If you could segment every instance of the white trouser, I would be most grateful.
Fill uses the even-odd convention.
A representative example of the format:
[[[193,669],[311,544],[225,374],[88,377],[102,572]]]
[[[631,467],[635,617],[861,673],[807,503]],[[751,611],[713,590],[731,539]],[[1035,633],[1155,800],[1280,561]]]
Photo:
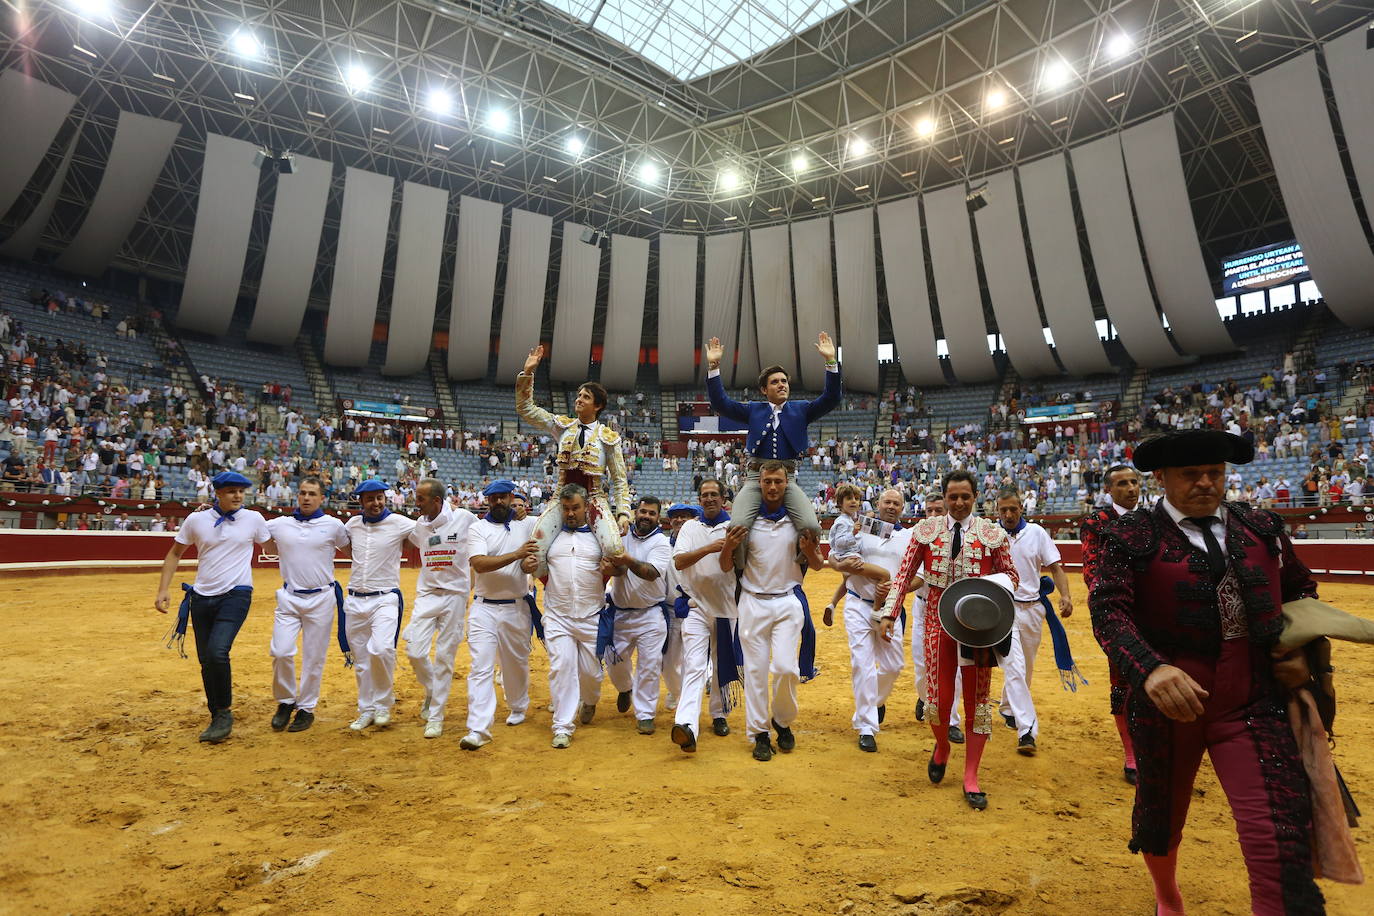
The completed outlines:
[[[925,622],[926,604],[925,599],[913,598],[912,608],[908,613],[909,626],[911,633],[911,656],[914,672],[914,679],[917,698],[923,700],[926,696]],[[953,703],[950,716],[950,727],[960,726],[961,716],[962,676],[956,676]],[[926,715],[931,717],[932,713],[928,708]],[[925,722],[932,722],[932,718],[927,718]]]
[[[884,639],[880,627],[873,619],[873,604],[851,594],[847,596],[844,608],[844,622],[851,658],[851,676],[855,707],[852,725],[859,734],[876,735],[879,730],[877,707],[885,704],[904,665],[902,642],[903,636],[900,618],[895,622],[891,639]]]
[[[446,705],[452,685],[458,647],[463,640],[467,600],[467,593],[434,590],[417,592],[410,622],[402,633],[407,645],[406,652],[416,676],[429,701],[429,721],[443,724]],[[434,653],[433,662],[429,657],[432,644]]]
[[[742,590],[739,600],[740,637],[744,660],[743,677],[745,692],[747,734],[750,738],[770,731],[770,718],[783,727],[790,727],[797,714],[797,689],[800,682],[798,651],[803,622],[801,604],[791,592],[775,597],[767,598]],[[769,675],[774,679],[770,714]]]
[[[712,718],[725,718],[723,690],[710,680],[716,652],[716,618],[707,616],[694,607],[689,616],[681,621],[682,629],[681,687],[675,717],[675,723],[689,726],[696,732],[699,724],[703,693],[710,682],[709,712]]]
[[[618,610],[615,614],[613,648],[620,661],[608,666],[609,678],[618,692],[632,692],[633,709],[636,720],[651,720],[655,717],[659,696],[659,682],[663,666],[663,649],[667,634],[667,627],[661,607],[655,606],[647,609],[628,611]]]
[[[1016,719],[1018,732],[1022,735],[1029,733],[1033,737],[1038,737],[1038,721],[1030,690],[1035,659],[1041,640],[1044,621],[1044,608],[1039,602],[1017,602],[1009,654],[1001,660],[1004,676],[1000,710],[1003,715],[1010,714]]]
[[[494,681],[495,670],[498,662],[502,672],[502,685],[508,707],[513,714],[526,714],[529,703],[529,659],[531,648],[531,617],[528,605],[523,598],[508,604],[494,604],[479,597],[474,599],[468,614],[468,643],[472,662],[468,679],[468,731],[490,739],[497,705]]]
[[[571,734],[575,731],[578,714],[582,704],[595,704],[599,696],[603,677],[601,661],[596,654],[598,619],[596,615],[579,619],[546,612],[543,616],[549,664],[550,693],[553,707],[552,730],[554,734]]]
[[[354,658],[354,669],[358,690],[358,712],[389,710],[394,703],[394,676],[400,607],[400,596],[389,591],[379,595],[364,597],[345,595],[346,630],[349,646]]]
[[[273,661],[273,693],[277,702],[293,704],[300,710],[313,712],[318,702],[329,641],[337,613],[334,588],[330,587],[313,594],[297,594],[283,587],[276,591],[277,603],[269,652]],[[301,643],[301,678],[297,689],[295,658],[298,635]]]
[[[667,694],[674,697],[680,696],[683,682],[683,620],[670,613],[667,623],[667,648],[662,657],[662,681]]]

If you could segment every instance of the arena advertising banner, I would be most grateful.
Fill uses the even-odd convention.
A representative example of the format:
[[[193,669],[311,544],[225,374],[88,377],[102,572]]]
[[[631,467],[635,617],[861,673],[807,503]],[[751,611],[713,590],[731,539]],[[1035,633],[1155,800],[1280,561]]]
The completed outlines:
[[[1307,279],[1311,276],[1301,247],[1295,239],[1241,253],[1223,261],[1223,294],[1229,296]]]

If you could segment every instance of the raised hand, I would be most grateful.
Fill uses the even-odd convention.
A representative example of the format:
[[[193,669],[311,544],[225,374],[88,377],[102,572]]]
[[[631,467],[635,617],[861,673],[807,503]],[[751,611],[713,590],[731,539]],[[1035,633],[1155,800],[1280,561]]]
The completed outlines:
[[[705,354],[709,370],[713,370],[718,369],[724,354],[724,349],[720,341],[717,337],[711,337],[708,342]]]
[[[530,350],[524,365],[523,372],[527,374],[533,373],[542,359],[545,352],[544,347],[541,343]]]
[[[832,362],[836,360],[836,348],[833,341],[827,332],[820,332],[816,345],[817,350],[827,362]]]

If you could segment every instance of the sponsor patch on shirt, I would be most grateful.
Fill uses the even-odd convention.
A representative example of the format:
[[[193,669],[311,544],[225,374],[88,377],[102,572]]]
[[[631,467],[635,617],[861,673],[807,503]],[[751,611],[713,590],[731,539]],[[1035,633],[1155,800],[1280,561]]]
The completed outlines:
[[[428,546],[434,546],[440,544],[442,539],[440,535],[432,535],[428,540]]]

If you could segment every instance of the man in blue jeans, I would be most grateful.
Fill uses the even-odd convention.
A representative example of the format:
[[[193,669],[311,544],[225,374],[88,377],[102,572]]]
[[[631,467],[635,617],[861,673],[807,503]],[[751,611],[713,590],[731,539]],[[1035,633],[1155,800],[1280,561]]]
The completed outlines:
[[[180,607],[174,640],[183,639],[188,620],[192,628],[207,702],[212,718],[210,726],[199,736],[202,742],[221,743],[232,731],[232,684],[229,654],[233,643],[248,614],[253,591],[252,562],[254,547],[272,539],[263,515],[254,510],[242,508],[250,480],[235,472],[222,472],[212,479],[215,497],[211,511],[191,513],[177,532],[174,543],[164,559],[155,606],[160,613],[167,613],[170,604],[169,589],[181,558],[188,546],[197,546],[198,564],[194,586],[181,586],[186,593]]]

